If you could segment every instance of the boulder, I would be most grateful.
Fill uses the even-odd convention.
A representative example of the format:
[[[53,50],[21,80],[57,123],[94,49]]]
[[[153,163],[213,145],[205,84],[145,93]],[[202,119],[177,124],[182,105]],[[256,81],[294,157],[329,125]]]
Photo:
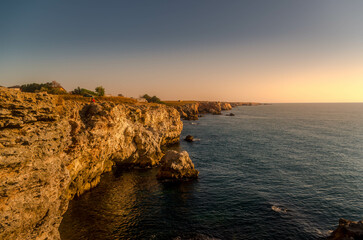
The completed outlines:
[[[194,141],[194,137],[191,135],[187,135],[185,139],[184,140],[188,142],[193,142]]]
[[[331,240],[362,240],[363,238],[363,221],[356,222],[354,221],[350,221],[343,218],[339,219],[339,225],[336,230],[332,232],[332,234],[326,239]]]
[[[226,116],[235,116],[235,114],[233,113],[228,113],[230,114],[226,114]]]
[[[174,150],[169,150],[161,160],[161,166],[157,175],[158,180],[189,180],[193,179],[198,178],[199,171],[194,168],[194,165],[191,160],[188,153],[186,151],[178,152]]]

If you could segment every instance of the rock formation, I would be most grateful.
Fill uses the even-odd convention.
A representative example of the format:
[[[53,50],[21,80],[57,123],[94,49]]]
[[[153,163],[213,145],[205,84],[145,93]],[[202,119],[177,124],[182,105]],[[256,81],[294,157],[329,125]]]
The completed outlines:
[[[0,87],[0,239],[60,239],[58,227],[62,219],[62,215],[67,209],[69,200],[97,185],[100,180],[101,174],[110,170],[115,163],[144,167],[150,167],[158,164],[163,154],[159,146],[178,142],[182,127],[179,114],[175,109],[164,105],[150,104],[117,104],[110,102],[104,102],[93,104],[70,100],[65,101],[62,97],[54,96],[43,93],[25,93]]]
[[[190,103],[178,105],[174,106],[179,112],[182,119],[187,120],[198,120],[199,110],[198,112],[199,103],[197,102],[193,103]]]
[[[331,236],[328,237],[328,240],[363,240],[363,221],[355,222],[356,221],[351,221],[344,219],[340,218],[342,219],[339,219],[339,225],[336,230],[332,232]]]
[[[231,104],[229,103],[224,102],[220,103],[221,105],[221,110],[231,110],[232,108]]]
[[[233,109],[233,107],[242,106],[256,106],[261,105],[265,105],[267,104],[263,104],[254,102],[230,102],[230,104],[232,107]]]
[[[194,137],[190,135],[187,135],[184,140],[188,142],[193,142],[194,141]]]
[[[219,102],[200,102],[199,104],[198,111],[201,113],[211,113],[216,115],[220,115],[222,110],[221,105]]]
[[[194,167],[194,165],[191,160],[187,151],[179,152],[173,150],[169,150],[161,160],[161,166],[157,175],[157,178],[161,180],[186,180],[193,179],[197,178],[199,173]]]
[[[177,109],[179,112],[182,119],[187,120],[198,120],[198,117],[202,116],[199,114],[203,114],[210,113],[216,115],[220,115],[222,110],[231,110],[232,108],[231,104],[224,102],[216,102],[200,101],[202,102],[198,102],[182,104],[178,103],[177,105],[173,105],[173,107]]]

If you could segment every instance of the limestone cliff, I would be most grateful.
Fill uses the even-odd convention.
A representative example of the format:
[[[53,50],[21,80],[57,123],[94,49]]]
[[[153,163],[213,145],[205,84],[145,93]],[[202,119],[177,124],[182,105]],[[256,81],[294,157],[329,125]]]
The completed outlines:
[[[23,93],[0,87],[0,239],[59,239],[58,227],[70,199],[97,185],[103,172],[110,171],[114,163],[145,167],[157,165],[163,155],[160,146],[178,142],[182,127],[178,111],[173,108],[162,105],[142,104],[137,105],[117,104],[110,102],[103,102],[92,104],[69,100],[65,101],[61,97],[53,96],[43,93]]]
[[[362,240],[363,238],[363,221],[356,222],[354,221],[350,221],[343,218],[339,219],[339,224],[336,230],[333,231],[331,235],[326,239],[331,240]]]
[[[178,105],[173,105],[179,112],[182,119],[187,120],[198,120],[198,116],[201,114],[212,113],[210,114],[220,115],[222,110],[231,110],[232,108],[231,104],[224,102],[220,102],[200,101],[202,102],[186,103],[187,104],[178,103]]]
[[[178,105],[174,106],[179,112],[182,119],[187,120],[198,120],[199,110],[198,111],[199,103],[197,102],[193,103],[190,103]]]

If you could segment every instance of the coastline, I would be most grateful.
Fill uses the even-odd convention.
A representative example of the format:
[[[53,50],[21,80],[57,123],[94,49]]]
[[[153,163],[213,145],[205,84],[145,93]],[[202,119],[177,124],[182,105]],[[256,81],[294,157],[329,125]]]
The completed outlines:
[[[113,166],[149,168],[158,165],[163,154],[162,146],[178,143],[183,126],[179,112],[174,107],[161,104],[136,103],[114,103],[106,100],[96,103],[89,103],[73,97],[64,97],[42,93],[27,93],[0,87],[1,117],[0,125],[2,132],[0,146],[1,150],[0,159],[1,166],[0,173],[2,199],[0,203],[1,213],[0,237],[7,239],[60,239],[58,228],[70,200],[96,186],[100,181],[102,174],[111,170]],[[215,103],[206,103],[205,113],[214,111]],[[212,110],[207,110],[210,105]]]
[[[94,104],[73,99],[66,99],[43,93],[26,93],[0,88],[0,95],[1,107],[0,111],[1,121],[0,161],[1,165],[0,173],[1,179],[1,225],[0,237],[6,239],[60,239],[58,228],[67,209],[70,200],[97,186],[101,179],[102,174],[111,171],[113,166],[147,168],[158,166],[165,151],[165,146],[179,142],[180,136],[183,126],[181,119],[186,112],[192,114],[183,119],[189,119],[196,114],[207,113],[220,115],[222,110],[232,110],[232,104],[227,103],[213,102],[178,104],[180,108],[158,104],[122,103],[115,103],[107,101],[99,102]],[[356,231],[360,234],[362,223],[343,220],[328,239],[343,239],[348,236],[355,237]],[[189,112],[190,108],[196,110]]]
[[[1,191],[0,214],[1,224],[0,239],[60,239],[58,228],[70,200],[95,186],[99,183],[102,174],[111,170],[114,165],[127,165],[135,167],[148,168],[157,165],[163,155],[161,146],[177,143],[183,126],[178,112],[173,108],[164,105],[150,104],[116,104],[111,102],[87,103],[71,100],[67,100],[44,93],[23,93],[18,91],[0,88],[1,114],[1,148],[0,161]]]

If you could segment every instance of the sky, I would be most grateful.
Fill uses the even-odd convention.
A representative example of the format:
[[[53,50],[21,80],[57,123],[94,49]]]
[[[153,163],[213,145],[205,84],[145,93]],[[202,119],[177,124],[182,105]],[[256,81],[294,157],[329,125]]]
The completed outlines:
[[[1,0],[0,5],[0,85],[9,86],[35,82],[39,83],[53,81],[60,82],[69,92],[78,86],[89,89],[102,85],[106,90],[106,94],[121,94],[131,97],[137,97],[146,93],[157,96],[164,100],[199,100],[277,102],[363,102],[363,0],[241,0],[237,1],[207,0],[131,0],[127,1],[97,0],[32,0]]]

